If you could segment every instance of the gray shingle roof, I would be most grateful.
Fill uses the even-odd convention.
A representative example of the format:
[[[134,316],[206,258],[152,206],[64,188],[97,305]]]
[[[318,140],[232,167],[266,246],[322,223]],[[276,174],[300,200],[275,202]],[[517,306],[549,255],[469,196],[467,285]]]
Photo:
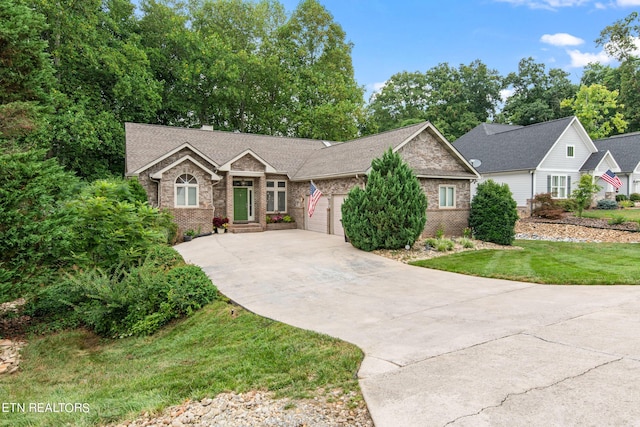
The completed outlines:
[[[125,123],[126,137],[126,172],[130,174],[153,162],[174,149],[188,143],[212,160],[219,166],[226,163],[238,155],[249,149],[279,171],[291,174],[295,172],[310,153],[326,146],[322,141],[227,132],[184,128],[167,126]]]
[[[582,166],[580,170],[584,172],[591,171],[595,170],[598,165],[602,160],[606,154],[608,150],[600,150],[600,148],[598,152],[592,153]]]
[[[637,167],[640,162],[640,132],[636,132],[634,133],[619,135],[604,139],[593,141],[599,151],[610,151],[613,156],[620,167],[622,173],[631,173]]]
[[[300,180],[325,178],[366,173],[373,159],[380,156],[390,147],[395,148],[422,130],[429,126],[428,121],[402,128],[341,143],[332,143],[329,147],[324,141],[215,131],[143,124],[125,123],[127,156],[126,165],[127,174],[133,174],[154,163],[168,153],[187,143],[220,166],[228,162],[240,154],[249,149],[280,172],[288,174],[291,179]],[[450,172],[452,176],[461,174]],[[468,177],[476,177],[470,173]]]
[[[525,126],[517,126],[486,124],[481,124],[456,140],[453,144],[467,160],[477,159],[483,163],[476,169],[481,173],[485,173],[535,169],[540,163],[550,149],[576,117],[573,116],[552,121]]]
[[[429,124],[424,122],[402,128],[381,133],[334,145],[320,149],[307,159],[295,175],[294,179],[306,179],[347,175],[366,172],[369,168],[373,159],[381,156],[390,147],[395,148]]]

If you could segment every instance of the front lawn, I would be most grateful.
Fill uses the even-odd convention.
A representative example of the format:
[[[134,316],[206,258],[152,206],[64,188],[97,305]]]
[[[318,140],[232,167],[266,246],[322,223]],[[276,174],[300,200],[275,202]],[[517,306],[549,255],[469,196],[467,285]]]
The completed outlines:
[[[588,218],[600,218],[611,219],[617,217],[624,217],[626,221],[640,221],[640,209],[617,209],[613,210],[597,209],[591,209],[583,212],[583,217]]]
[[[32,339],[22,352],[21,368],[18,374],[0,376],[0,395],[4,404],[23,404],[25,412],[15,405],[13,411],[5,405],[0,421],[1,426],[88,426],[134,418],[143,411],[155,412],[167,406],[180,404],[187,399],[200,399],[226,391],[272,390],[279,397],[310,397],[320,388],[340,388],[346,391],[359,390],[356,376],[363,354],[357,347],[330,337],[306,331],[264,318],[217,300],[190,317],[167,327],[150,337],[104,340],[89,332],[81,330],[70,331]],[[79,410],[71,413],[29,411],[31,404],[40,404],[45,411],[47,403],[80,405]]]
[[[515,244],[524,250],[489,250],[469,251],[431,259],[411,262],[412,265],[478,276],[547,284],[580,285],[640,285],[640,265],[637,261],[640,255],[640,244],[598,243],[574,243],[518,240]]]

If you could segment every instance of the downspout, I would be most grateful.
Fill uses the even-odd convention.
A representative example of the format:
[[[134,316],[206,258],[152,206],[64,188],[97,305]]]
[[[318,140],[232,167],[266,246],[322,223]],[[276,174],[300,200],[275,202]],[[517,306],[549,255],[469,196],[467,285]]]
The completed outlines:
[[[531,217],[533,212],[534,206],[534,199],[535,179],[535,170],[531,170],[530,172],[531,178],[531,186],[530,205],[530,215]]]

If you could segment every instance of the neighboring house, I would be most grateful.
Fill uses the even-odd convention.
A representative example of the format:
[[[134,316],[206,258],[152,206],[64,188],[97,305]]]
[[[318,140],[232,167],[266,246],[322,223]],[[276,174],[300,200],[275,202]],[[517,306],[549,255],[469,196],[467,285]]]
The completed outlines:
[[[468,224],[472,181],[481,177],[429,121],[395,130],[342,143],[313,140],[130,123],[126,123],[126,176],[136,176],[146,190],[151,204],[171,211],[181,231],[192,229],[205,233],[212,231],[212,218],[216,216],[229,217],[231,231],[262,231],[267,229],[266,217],[273,214],[288,215],[294,218],[298,228],[342,235],[341,205],[349,190],[355,186],[364,186],[373,159],[379,157],[389,148],[399,153],[417,175],[428,198],[427,223],[424,235],[432,235],[442,226],[447,234],[460,234]],[[323,194],[311,218],[306,214],[311,179]]]
[[[618,190],[618,194],[622,194],[629,196],[633,193],[640,193],[640,132],[633,133],[614,136],[606,139],[593,141],[600,151],[609,151],[619,164],[620,170],[616,175],[621,179],[623,186]],[[608,186],[606,190],[613,191],[611,185],[604,183]]]
[[[607,151],[599,151],[577,118],[574,116],[552,121],[525,126],[516,126],[484,123],[478,126],[452,143],[476,168],[482,174],[482,180],[492,179],[497,182],[508,184],[521,214],[530,213],[532,199],[539,193],[550,193],[556,199],[567,199],[583,173],[598,177],[608,169],[618,173],[620,169],[611,153]],[[598,179],[597,183],[602,186],[603,182]]]

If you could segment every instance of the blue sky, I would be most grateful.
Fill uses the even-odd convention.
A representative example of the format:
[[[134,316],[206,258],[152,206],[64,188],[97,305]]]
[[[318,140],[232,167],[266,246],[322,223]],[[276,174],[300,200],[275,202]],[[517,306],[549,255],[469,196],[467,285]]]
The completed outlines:
[[[347,40],[354,44],[352,55],[356,79],[367,91],[367,97],[395,73],[403,71],[425,71],[443,62],[455,67],[478,59],[504,76],[516,69],[521,58],[531,57],[551,68],[560,68],[570,73],[572,81],[577,82],[582,74],[583,66],[590,62],[609,63],[610,59],[594,43],[604,28],[640,9],[640,0],[371,0],[319,0],[346,32]],[[279,0],[290,14],[298,4],[300,0]]]

